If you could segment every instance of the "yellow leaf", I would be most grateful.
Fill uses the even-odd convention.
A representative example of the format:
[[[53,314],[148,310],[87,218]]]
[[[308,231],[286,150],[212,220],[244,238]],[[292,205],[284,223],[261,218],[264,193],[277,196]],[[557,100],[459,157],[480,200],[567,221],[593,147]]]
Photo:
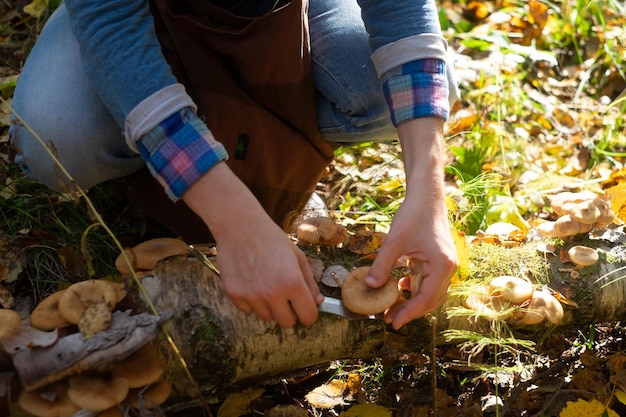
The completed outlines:
[[[458,282],[464,280],[469,274],[470,263],[469,248],[467,242],[466,235],[462,232],[458,230],[452,228],[451,231],[452,237],[454,241],[459,261],[459,268],[457,272],[453,278],[453,282]]]
[[[626,393],[623,391],[618,389],[618,390],[615,391],[615,396],[618,400],[620,402],[623,404],[626,404]]]
[[[384,183],[380,185],[380,189],[385,192],[389,193],[402,188],[404,187],[404,180],[401,178],[395,178],[390,180],[389,180]]]
[[[606,189],[605,191],[611,198],[611,202],[614,213],[618,213],[622,208],[626,202],[626,182],[621,182],[616,185]]]
[[[386,408],[378,405],[372,404],[358,404],[351,407],[347,410],[340,413],[338,417],[391,417],[392,415],[390,411]]]
[[[599,417],[606,415],[609,417],[619,417],[619,415],[613,410],[596,400],[587,401],[579,398],[577,401],[568,401],[565,408],[560,412],[559,417]]]
[[[47,7],[47,0],[34,0],[23,8],[24,12],[36,18],[40,18],[45,11],[46,11]]]
[[[250,403],[260,397],[264,390],[262,389],[258,389],[254,390],[248,390],[244,392],[229,394],[219,409],[216,417],[240,417],[241,415],[250,413]]]

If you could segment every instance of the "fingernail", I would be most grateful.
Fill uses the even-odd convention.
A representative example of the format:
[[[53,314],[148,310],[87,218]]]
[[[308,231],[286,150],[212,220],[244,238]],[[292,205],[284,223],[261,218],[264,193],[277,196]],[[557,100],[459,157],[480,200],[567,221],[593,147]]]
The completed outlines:
[[[368,284],[373,285],[377,285],[378,282],[377,281],[373,276],[368,276],[363,280]]]
[[[319,292],[315,298],[315,300],[318,305],[321,304],[324,300],[324,295],[320,293]]]

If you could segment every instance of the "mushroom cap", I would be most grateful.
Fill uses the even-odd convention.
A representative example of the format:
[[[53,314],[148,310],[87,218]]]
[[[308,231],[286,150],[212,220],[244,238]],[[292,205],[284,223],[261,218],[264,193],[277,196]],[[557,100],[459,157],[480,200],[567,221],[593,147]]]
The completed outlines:
[[[365,266],[354,269],[346,278],[341,288],[342,298],[344,305],[351,311],[361,314],[375,314],[383,312],[389,308],[397,302],[400,294],[397,281],[391,277],[386,284],[379,288],[373,288],[367,285],[364,280],[370,268]]]
[[[500,276],[491,280],[489,284],[489,289],[492,296],[500,297],[514,304],[519,305],[530,299],[533,293],[534,289],[531,283],[524,279],[513,276]]]
[[[131,264],[133,270],[137,270],[137,261],[136,256],[132,249],[128,248],[125,248],[122,253],[120,253],[116,259],[114,264],[118,272],[123,276],[131,276],[131,268],[127,262],[126,257]]]
[[[106,410],[102,411],[98,413],[97,417],[124,417],[124,415],[117,406],[114,406]]]
[[[336,230],[334,235],[329,239],[325,239],[320,236],[319,243],[321,245],[335,246],[343,243],[347,240],[348,236],[348,231],[346,227],[340,224],[336,224]]]
[[[569,209],[568,204],[577,203],[589,200],[593,200],[598,196],[594,193],[589,191],[583,191],[581,192],[562,192],[553,196],[550,200],[550,205],[554,213],[560,216],[567,214],[567,210]]]
[[[153,383],[144,389],[134,389],[129,392],[126,402],[133,408],[139,408],[139,397],[141,397],[146,408],[151,409],[165,402],[172,392],[172,385],[167,379],[162,379]]]
[[[540,236],[557,237],[555,225],[555,221],[546,221],[536,225],[534,228]]]
[[[615,219],[615,213],[609,202],[599,197],[594,200],[594,204],[599,208],[601,214],[599,218],[597,219],[596,224],[597,227],[602,228],[606,227],[614,223]]]
[[[138,244],[131,249],[136,259],[136,268],[142,270],[152,270],[156,267],[158,262],[168,257],[186,254],[189,250],[189,245],[183,240],[176,238],[163,237],[148,240]]]
[[[527,309],[526,315],[524,316],[523,321],[526,324],[535,324],[543,320],[536,321],[539,315],[540,316],[544,317],[553,324],[557,324],[562,321],[564,313],[563,308],[559,300],[547,291],[545,290],[538,290],[534,292]]]
[[[303,243],[316,245],[326,241],[330,241],[335,235],[337,233],[338,225],[331,217],[312,217],[304,220],[298,226],[296,230],[296,235],[299,241]],[[347,235],[347,229],[346,231],[346,237]]]
[[[121,361],[114,363],[111,370],[114,375],[127,379],[129,384],[129,388],[135,388],[148,385],[156,381],[162,376],[164,371],[159,355],[158,351],[152,343],[147,343],[132,354]]]
[[[330,287],[341,287],[346,278],[349,274],[349,272],[344,266],[340,265],[331,265],[325,269],[322,275],[321,282],[326,285]]]
[[[579,203],[573,204],[569,208],[568,212],[573,219],[583,224],[591,225],[595,223],[601,217],[601,212],[599,208],[595,205],[594,201],[587,200]]]
[[[583,266],[589,266],[595,264],[599,259],[598,253],[595,249],[585,246],[581,245],[577,245],[572,247],[568,250],[568,254],[570,258],[575,264]]]
[[[59,310],[59,300],[66,290],[64,289],[55,292],[43,299],[35,308],[32,312],[30,318],[30,325],[40,330],[49,331],[58,328],[62,328],[72,324],[63,317]]]
[[[80,407],[73,403],[68,396],[68,384],[64,380],[33,391],[22,390],[18,399],[18,403],[23,410],[36,416],[41,417],[68,417],[72,416],[80,410]]]
[[[122,402],[127,396],[129,391],[128,380],[108,372],[104,373],[92,371],[85,371],[69,378],[69,384],[68,395],[71,401],[79,407],[86,410],[93,411],[104,411]]]
[[[560,237],[564,237],[573,236],[583,232],[584,228],[582,224],[571,217],[571,215],[567,214],[560,217],[556,220],[554,225],[556,234],[556,236]]]
[[[64,318],[71,323],[78,324],[84,312],[91,304],[95,304],[99,302],[104,302],[111,312],[117,303],[117,295],[113,287],[102,280],[88,280],[76,283],[67,288],[59,300],[59,311]]]
[[[15,310],[3,308],[0,311],[0,341],[5,338],[14,334],[21,325],[21,318],[19,314]]]

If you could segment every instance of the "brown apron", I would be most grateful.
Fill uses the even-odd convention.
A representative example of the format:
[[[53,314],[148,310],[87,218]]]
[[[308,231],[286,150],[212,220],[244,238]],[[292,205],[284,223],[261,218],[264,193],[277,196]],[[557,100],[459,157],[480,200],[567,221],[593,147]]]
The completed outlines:
[[[198,106],[198,114],[204,119],[218,141],[222,142],[229,154],[228,165],[253,193],[274,221],[280,225],[291,211],[302,209],[333,156],[332,147],[319,136],[315,106],[315,93],[311,71],[307,11],[307,0],[282,1],[269,13],[256,19],[237,17],[214,6],[207,0],[152,0],[152,7],[158,36],[167,59],[177,79],[184,84]],[[173,205],[164,199],[155,206],[153,193],[164,196],[162,189],[153,181],[153,188],[143,184],[136,189],[139,200],[153,201],[148,212],[182,237],[196,242],[206,240],[207,230],[198,217],[190,220],[191,211],[181,201]],[[175,212],[180,212],[182,223],[174,219]]]

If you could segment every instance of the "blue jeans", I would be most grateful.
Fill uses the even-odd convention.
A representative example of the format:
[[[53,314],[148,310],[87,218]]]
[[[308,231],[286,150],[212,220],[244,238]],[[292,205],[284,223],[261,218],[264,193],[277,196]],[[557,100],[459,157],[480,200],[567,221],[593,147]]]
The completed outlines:
[[[127,147],[123,134],[123,127],[118,124],[102,102],[83,69],[79,47],[70,27],[67,9],[62,4],[46,24],[23,69],[13,100],[14,110],[50,147],[61,163],[79,185],[85,189],[107,180],[132,174],[144,166],[144,161]],[[310,0],[309,16],[313,69],[317,92],[317,102],[320,133],[329,141],[343,143],[394,140],[396,136],[375,70],[371,60],[367,34],[360,14],[361,10],[355,0]],[[62,177],[48,153],[22,124],[14,120],[10,129],[11,144],[17,151],[16,161],[27,175],[56,190],[63,190]]]

